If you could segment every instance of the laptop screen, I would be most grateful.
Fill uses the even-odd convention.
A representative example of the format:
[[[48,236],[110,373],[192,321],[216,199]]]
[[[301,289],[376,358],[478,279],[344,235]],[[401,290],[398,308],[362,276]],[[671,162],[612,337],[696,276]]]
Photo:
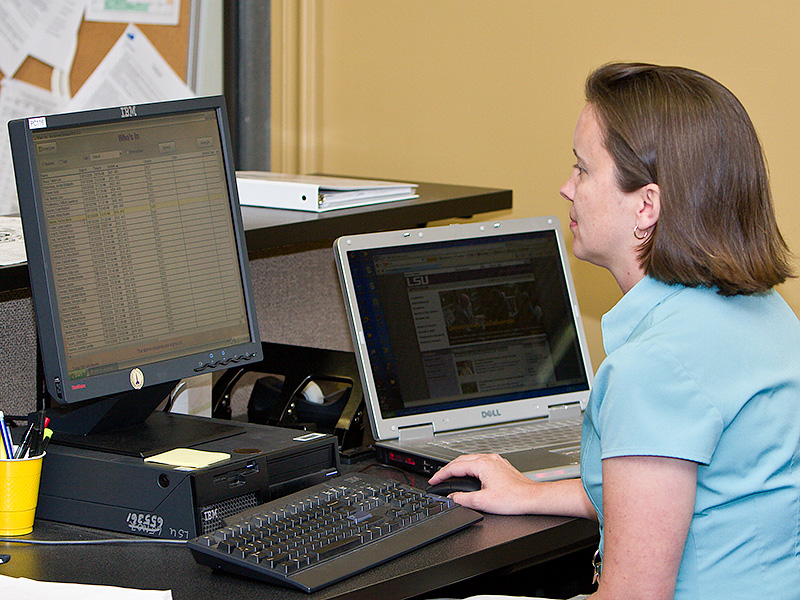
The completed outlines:
[[[550,396],[556,396],[589,390],[590,380],[573,307],[559,241],[555,228],[420,242],[418,236],[407,235],[403,243],[349,249],[345,254],[352,287],[350,302],[355,301],[367,354],[363,367],[367,364],[382,419],[386,420]],[[464,226],[422,229],[430,238],[434,229],[457,231]]]

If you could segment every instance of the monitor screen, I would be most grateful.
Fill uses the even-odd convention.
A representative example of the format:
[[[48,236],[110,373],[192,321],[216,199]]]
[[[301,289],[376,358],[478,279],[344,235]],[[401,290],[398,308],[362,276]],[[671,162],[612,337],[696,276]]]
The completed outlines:
[[[223,97],[183,100],[22,119],[9,123],[9,128],[47,391],[59,403],[74,403],[141,390],[261,358],[261,349],[250,286],[249,268],[235,182]]]

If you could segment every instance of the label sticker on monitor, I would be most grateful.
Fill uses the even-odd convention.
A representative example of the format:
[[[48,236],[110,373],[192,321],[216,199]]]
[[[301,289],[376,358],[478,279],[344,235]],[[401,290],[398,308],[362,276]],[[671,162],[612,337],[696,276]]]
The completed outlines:
[[[130,381],[131,385],[134,389],[138,390],[142,388],[144,384],[144,375],[142,371],[138,368],[133,368],[130,373]]]
[[[36,117],[28,119],[28,125],[30,130],[44,128],[47,126],[46,121],[46,117]]]

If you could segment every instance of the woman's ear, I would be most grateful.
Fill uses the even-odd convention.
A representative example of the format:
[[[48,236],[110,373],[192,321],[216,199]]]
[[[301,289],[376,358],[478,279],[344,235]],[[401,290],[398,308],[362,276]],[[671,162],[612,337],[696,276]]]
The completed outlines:
[[[639,230],[644,231],[649,229],[655,225],[658,220],[660,213],[660,188],[655,182],[641,187],[638,192],[640,202],[637,213],[637,226]]]

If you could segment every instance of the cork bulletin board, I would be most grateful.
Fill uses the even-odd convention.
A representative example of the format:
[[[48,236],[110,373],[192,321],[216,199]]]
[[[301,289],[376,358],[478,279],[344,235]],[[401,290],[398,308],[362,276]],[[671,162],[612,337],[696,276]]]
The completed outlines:
[[[83,20],[80,26],[76,54],[70,74],[70,92],[73,96],[96,68],[125,30],[127,23],[90,22]],[[137,25],[177,74],[186,82],[189,39],[191,0],[183,0],[181,4],[179,22],[177,26],[141,24]],[[14,79],[19,79],[47,90],[51,89],[52,67],[28,56],[14,75]]]

